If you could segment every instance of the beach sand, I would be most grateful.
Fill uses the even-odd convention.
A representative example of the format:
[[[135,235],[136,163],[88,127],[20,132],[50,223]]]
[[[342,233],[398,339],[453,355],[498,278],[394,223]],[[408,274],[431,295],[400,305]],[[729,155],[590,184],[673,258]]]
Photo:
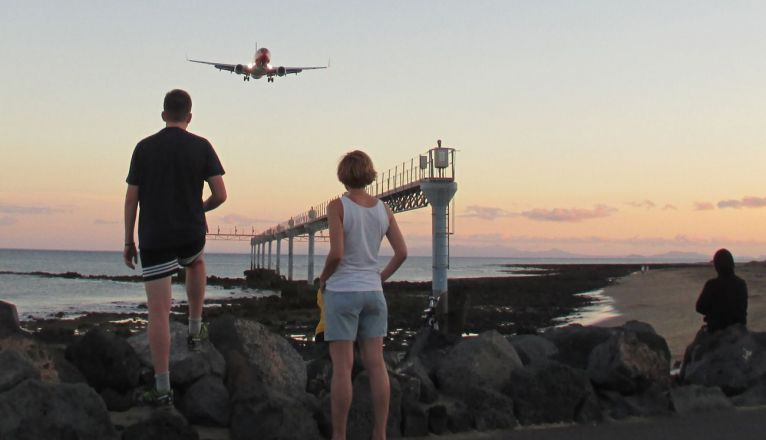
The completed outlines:
[[[659,334],[667,340],[674,362],[682,360],[685,349],[692,341],[703,323],[702,318],[695,310],[695,303],[706,281],[717,276],[712,266],[701,265],[680,268],[660,269],[638,272],[623,278],[605,289],[604,294],[614,300],[614,306],[619,316],[606,319],[594,324],[601,326],[617,326],[631,320],[638,320],[651,324]],[[735,273],[747,282],[749,294],[748,317],[748,328],[753,331],[766,331],[766,264],[760,263],[737,265]]]

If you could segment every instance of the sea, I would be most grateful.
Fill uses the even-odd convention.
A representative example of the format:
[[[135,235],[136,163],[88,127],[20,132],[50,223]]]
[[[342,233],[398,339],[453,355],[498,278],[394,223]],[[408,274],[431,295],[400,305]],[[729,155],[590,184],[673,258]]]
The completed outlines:
[[[132,270],[124,265],[120,252],[0,249],[0,299],[15,304],[21,320],[57,317],[69,320],[89,312],[107,312],[128,313],[138,311],[145,300],[143,284],[138,282],[36,276],[34,272],[60,273],[73,272],[85,275],[127,276],[140,274],[140,270]],[[456,257],[452,256],[447,276],[454,278],[505,276],[531,276],[515,272],[525,265],[536,264],[584,264],[635,263],[634,259],[581,259],[539,259]],[[241,278],[250,264],[250,254],[209,253],[206,257],[208,275],[231,278]],[[600,291],[582,293],[594,297],[594,304],[588,309],[578,311],[572,316],[563,318],[561,324],[575,322],[586,324],[615,315],[610,299]],[[432,261],[430,256],[410,256],[393,277],[391,281],[430,281],[432,273]],[[207,286],[206,298],[217,299],[267,296],[279,294],[270,290],[243,288],[226,288],[219,286]],[[294,255],[293,279],[306,279],[308,270],[308,258],[304,255]],[[177,305],[185,301],[184,285],[173,284],[173,300]],[[314,260],[315,274],[319,274],[324,264],[324,256],[317,255]],[[280,258],[280,273],[287,275],[287,257]],[[381,257],[381,268],[385,265],[390,257]],[[275,256],[271,268],[277,267]]]

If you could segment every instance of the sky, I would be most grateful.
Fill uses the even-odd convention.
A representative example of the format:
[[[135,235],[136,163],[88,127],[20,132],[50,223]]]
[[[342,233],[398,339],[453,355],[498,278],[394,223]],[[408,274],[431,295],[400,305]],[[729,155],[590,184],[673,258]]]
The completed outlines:
[[[104,1],[0,1],[0,248],[121,250],[123,238],[122,211],[129,159],[137,141],[161,129],[162,96],[174,87],[189,90],[194,102],[191,131],[211,140],[225,168],[229,201],[208,215],[208,223],[222,230],[263,230],[343,191],[334,174],[340,156],[357,147],[369,152],[380,172],[422,154],[442,139],[445,146],[457,149],[453,255],[512,257],[520,252],[554,250],[594,256],[651,255],[672,251],[708,254],[727,246],[735,255],[766,256],[766,122],[766,30],[766,3],[758,1],[447,1],[125,2]],[[249,63],[256,45],[271,49],[273,65],[332,67],[274,80],[242,82],[241,77],[187,61],[186,57],[228,63]],[[397,215],[412,255],[430,255],[431,214],[428,208]],[[210,251],[249,252],[247,242],[209,242]]]

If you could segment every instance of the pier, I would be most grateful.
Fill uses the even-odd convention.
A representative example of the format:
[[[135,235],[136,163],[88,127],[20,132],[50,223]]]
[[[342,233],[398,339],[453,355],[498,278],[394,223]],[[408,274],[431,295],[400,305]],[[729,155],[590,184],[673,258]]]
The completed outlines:
[[[451,233],[450,202],[457,190],[455,178],[455,148],[442,148],[439,140],[439,146],[379,174],[375,180],[365,190],[388,205],[394,214],[432,206],[432,242],[433,276],[432,294],[428,309],[436,312],[437,304],[440,312],[446,312],[447,272],[449,265],[449,238]],[[309,284],[315,279],[314,257],[316,241],[329,239],[321,233],[328,228],[327,209],[329,202],[340,197],[339,195],[312,206],[307,210],[260,232],[235,230],[233,234],[209,231],[207,238],[214,240],[250,240],[250,269],[272,269],[281,275],[280,258],[283,252],[282,243],[286,241],[288,258],[287,279],[294,280],[293,267],[294,241],[305,239],[308,243],[308,265],[306,279]],[[431,313],[431,325],[436,324]]]

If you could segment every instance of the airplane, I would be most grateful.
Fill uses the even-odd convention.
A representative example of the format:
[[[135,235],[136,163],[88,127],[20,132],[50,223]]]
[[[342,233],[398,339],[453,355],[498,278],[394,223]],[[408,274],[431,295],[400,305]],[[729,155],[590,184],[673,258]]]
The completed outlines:
[[[304,70],[324,69],[329,67],[329,61],[327,66],[309,67],[283,67],[285,66],[274,67],[270,64],[271,58],[271,53],[266,47],[258,49],[257,47],[254,57],[253,62],[249,64],[228,64],[211,62],[207,61],[187,59],[187,61],[198,63],[211,65],[222,71],[227,71],[239,74],[244,75],[243,81],[250,81],[251,77],[257,79],[266,76],[268,82],[274,82],[274,76],[281,77],[290,74],[297,74]]]

